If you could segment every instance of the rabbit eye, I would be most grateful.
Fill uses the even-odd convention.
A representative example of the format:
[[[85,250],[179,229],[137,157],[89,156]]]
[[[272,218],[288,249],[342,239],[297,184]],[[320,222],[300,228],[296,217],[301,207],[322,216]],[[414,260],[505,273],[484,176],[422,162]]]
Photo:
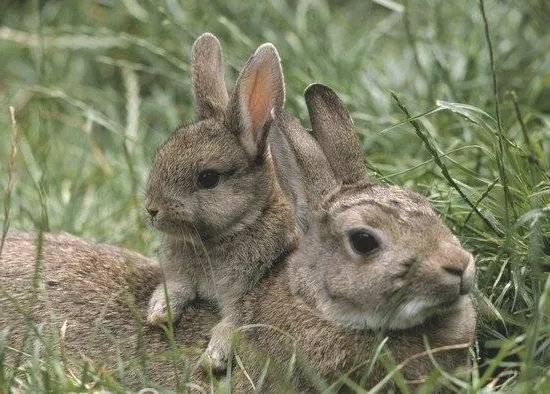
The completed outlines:
[[[210,189],[215,187],[219,182],[220,178],[220,174],[217,171],[213,170],[207,170],[200,173],[198,178],[198,182],[199,186],[206,189]]]
[[[350,243],[354,251],[360,254],[366,254],[378,248],[379,244],[376,238],[370,233],[362,229],[353,230],[348,233]]]

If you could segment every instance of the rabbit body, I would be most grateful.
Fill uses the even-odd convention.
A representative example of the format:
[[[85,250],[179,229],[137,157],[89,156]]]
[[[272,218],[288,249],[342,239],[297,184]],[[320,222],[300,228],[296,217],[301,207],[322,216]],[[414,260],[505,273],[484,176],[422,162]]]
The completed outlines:
[[[135,252],[102,244],[98,245],[68,234],[44,234],[42,241],[38,243],[38,233],[15,233],[7,236],[0,260],[0,330],[7,330],[7,342],[5,366],[18,366],[23,371],[27,361],[27,354],[35,354],[47,362],[64,360],[64,366],[73,371],[81,371],[86,362],[92,371],[99,374],[105,369],[116,376],[117,371],[125,371],[117,377],[135,390],[155,384],[176,388],[178,378],[184,380],[202,353],[209,340],[209,332],[219,319],[216,307],[202,301],[200,309],[190,309],[174,331],[179,348],[173,350],[163,330],[145,324],[149,298],[163,278],[158,263]]]
[[[195,368],[209,339],[209,333],[219,320],[216,306],[203,301],[187,309],[174,327],[174,350],[164,332],[145,324],[150,295],[162,280],[160,268],[154,261],[130,251],[105,245],[96,245],[69,234],[44,234],[38,266],[37,234],[21,233],[8,236],[0,262],[0,330],[8,329],[5,365],[24,365],[25,356],[21,352],[35,353],[37,338],[36,327],[40,327],[41,358],[48,354],[54,360],[65,359],[64,365],[78,374],[86,361],[94,374],[106,370],[136,390],[146,387],[176,388],[179,383],[189,380],[206,388],[210,381]],[[245,323],[235,351],[255,383],[261,374],[266,357],[273,358],[262,392],[318,392],[321,378],[330,383],[355,367],[364,365],[373,355],[381,337],[376,331],[356,329],[336,325],[297,296],[290,285],[293,280],[289,263],[297,256],[293,255],[245,296],[240,316]],[[405,330],[389,331],[387,346],[396,362],[401,362],[425,351],[424,334],[431,348],[461,345],[457,348],[433,353],[440,367],[448,371],[468,366],[469,353],[464,344],[472,343],[475,326],[475,314],[470,300],[453,311],[434,316],[419,326]],[[402,370],[405,377],[412,380],[422,378],[434,368],[426,355],[406,362]],[[234,373],[235,392],[249,393],[253,387],[238,367]],[[363,386],[371,387],[382,379],[387,372],[379,362]],[[292,375],[286,378],[287,367],[295,354],[299,355]],[[357,382],[365,369],[360,367],[349,377]],[[37,292],[32,291],[36,268],[39,267]],[[266,326],[278,327],[284,334]],[[260,323],[261,327],[245,328]]]
[[[197,107],[197,121],[174,132],[156,154],[147,185],[146,206],[153,227],[161,232],[160,260],[166,280],[165,284],[160,284],[151,296],[147,322],[153,325],[162,325],[171,319],[177,321],[188,304],[199,297],[215,302],[221,309],[222,320],[214,329],[207,353],[214,369],[224,369],[230,350],[231,329],[239,311],[238,305],[243,297],[283,254],[293,248],[298,238],[298,228],[290,206],[279,186],[266,140],[271,108],[284,104],[284,88],[280,60],[276,50],[270,43],[260,46],[244,67],[229,98],[224,82],[221,50],[218,40],[210,34],[203,34],[195,43],[193,49],[193,90]]]
[[[298,216],[306,234],[287,260],[284,273],[273,276],[253,290],[250,299],[256,294],[264,297],[262,304],[247,303],[244,324],[250,325],[247,343],[253,348],[262,349],[271,360],[269,364],[255,352],[252,362],[247,363],[250,376],[262,376],[264,367],[273,370],[264,381],[268,392],[308,391],[315,385],[319,391],[326,388],[319,377],[335,379],[344,371],[349,371],[351,377],[370,387],[378,383],[387,372],[379,362],[367,376],[368,363],[355,370],[358,364],[373,354],[382,338],[387,337],[386,346],[398,363],[404,362],[404,375],[408,380],[419,381],[435,369],[429,353],[443,370],[451,371],[469,366],[469,347],[475,339],[476,314],[470,294],[475,278],[474,258],[462,246],[422,196],[404,189],[373,184],[366,173],[361,152],[349,113],[332,90],[320,84],[312,84],[306,91],[305,96],[317,145],[300,125],[280,111],[274,111],[270,143],[278,172],[287,177],[300,177],[304,182],[287,180],[285,186],[294,190],[295,211],[307,204],[309,212]],[[288,380],[282,379],[295,361],[298,366]],[[324,165],[320,154],[314,154],[316,147],[326,158]]]
[[[235,302],[258,281],[283,252],[293,247],[297,238],[296,225],[289,206],[277,184],[271,159],[267,154],[258,162],[251,164],[240,146],[237,138],[217,122],[205,120],[183,130],[178,130],[156,155],[156,161],[151,171],[147,195],[148,205],[163,206],[153,219],[153,226],[161,231],[160,257],[165,273],[168,289],[174,289],[174,296],[170,298],[173,310],[180,310],[196,296],[221,302],[222,307]],[[204,190],[198,188],[192,183],[205,168],[215,168],[219,174],[232,173],[215,188]],[[159,301],[164,302],[164,289],[160,288]],[[205,139],[213,141],[212,146],[204,146]]]
[[[367,388],[379,383],[387,371],[379,360],[369,374],[365,374],[381,340],[387,338],[385,345],[408,380],[419,380],[435,369],[431,358],[422,353],[429,347],[439,367],[450,372],[469,365],[469,349],[475,334],[475,313],[469,293],[474,279],[473,258],[460,244],[420,195],[398,188],[373,185],[367,176],[349,115],[332,90],[317,84],[305,90],[315,140],[291,118],[274,110],[270,141],[273,160],[285,189],[292,190],[293,207],[305,234],[295,247],[295,238],[285,246],[276,221],[268,238],[251,224],[247,224],[248,232],[231,220],[222,227],[232,229],[225,248],[204,244],[204,256],[225,256],[213,261],[213,267],[227,275],[237,274],[240,269],[253,280],[243,283],[249,286],[232,305],[236,310],[230,322],[243,334],[235,350],[247,374],[238,367],[234,373],[235,393],[251,392],[266,373],[261,392],[317,392],[344,374]],[[135,253],[111,247],[92,244],[68,235],[45,235],[41,247],[32,234],[9,235],[0,260],[0,329],[9,328],[8,363],[19,365],[25,354],[10,349],[27,349],[37,335],[30,323],[44,323],[41,337],[61,344],[61,349],[45,347],[43,353],[59,351],[68,361],[91,360],[94,372],[104,363],[110,371],[119,371],[120,378],[136,389],[155,381],[165,387],[177,387],[189,377],[193,383],[207,385],[206,377],[194,372],[209,331],[217,326],[217,305],[225,319],[224,302],[214,298],[214,305],[203,302],[185,312],[174,327],[175,350],[161,330],[142,325],[151,312],[147,301],[166,277],[169,292],[171,278],[181,284],[180,269],[190,267],[184,278],[209,267],[193,260],[185,249],[219,235],[219,231],[204,231],[208,226],[191,230],[176,212],[178,199],[170,199],[170,186],[187,179],[178,172],[187,170],[172,153],[164,162],[160,148],[148,186],[148,206],[154,226],[163,231],[163,253],[174,254],[163,257],[164,277],[156,263]],[[223,261],[231,261],[241,253],[251,261],[275,261],[283,251],[293,249],[287,259],[271,266],[269,275],[254,273],[251,277],[247,262],[225,268]],[[212,295],[214,287],[191,286],[193,298]],[[255,144],[244,143],[237,160],[251,153]],[[223,282],[225,277],[205,274],[196,283],[209,280]],[[272,165],[271,156],[262,150],[264,159],[259,167]],[[264,201],[282,191],[267,187]],[[175,136],[167,144],[179,144],[186,132]],[[239,243],[242,235],[253,238],[253,244]],[[266,250],[259,247],[278,252],[264,260]],[[219,214],[210,219],[210,224],[223,219]],[[174,168],[163,168],[164,163],[176,163]],[[263,210],[245,223],[253,223]],[[212,148],[195,155],[211,154]],[[160,210],[158,199],[165,199]],[[216,126],[204,130],[215,132]]]

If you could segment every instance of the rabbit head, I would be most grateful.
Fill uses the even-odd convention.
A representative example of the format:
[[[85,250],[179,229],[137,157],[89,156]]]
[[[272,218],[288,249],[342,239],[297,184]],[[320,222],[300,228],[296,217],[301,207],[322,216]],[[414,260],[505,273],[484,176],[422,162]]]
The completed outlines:
[[[259,47],[242,70],[230,98],[225,87],[222,55],[219,41],[212,35],[206,32],[194,43],[192,58],[192,84],[196,107],[196,122],[176,130],[156,154],[147,185],[146,194],[146,209],[153,227],[167,234],[179,236],[192,241],[210,239],[220,236],[227,237],[256,218],[273,194],[276,186],[275,177],[267,147],[266,138],[269,126],[271,108],[284,104],[284,86],[279,56],[273,44],[265,44]]]
[[[320,165],[300,165],[299,161],[308,162],[311,154],[300,149],[303,143],[305,131],[278,112],[274,114],[272,152],[279,172],[288,174],[302,172],[300,176],[305,180],[302,190],[294,188],[299,200],[307,200],[310,211],[305,239],[290,258],[289,267],[292,290],[317,312],[320,317],[346,327],[378,329],[405,329],[415,327],[435,315],[457,309],[468,300],[474,279],[474,258],[464,249],[423,197],[416,193],[397,187],[389,187],[373,184],[368,178],[362,155],[349,114],[335,93],[326,86],[315,84],[307,87],[305,95],[314,135],[326,158],[325,170],[319,171]],[[291,154],[284,154],[290,149],[295,149]],[[293,162],[284,158],[294,156]],[[322,161],[317,153],[316,161]]]

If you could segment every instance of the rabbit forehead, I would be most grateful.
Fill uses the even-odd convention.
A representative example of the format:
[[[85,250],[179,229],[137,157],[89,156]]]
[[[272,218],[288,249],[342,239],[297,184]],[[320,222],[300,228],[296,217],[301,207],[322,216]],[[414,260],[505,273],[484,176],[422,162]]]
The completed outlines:
[[[213,169],[221,172],[232,170],[242,165],[246,165],[247,160],[244,149],[240,145],[237,137],[226,129],[222,123],[209,119],[181,128],[175,132],[159,150],[155,158],[155,166],[166,167],[162,170],[172,171],[177,169],[179,173],[183,171],[192,173],[209,169]]]
[[[423,197],[413,192],[396,187],[370,186],[362,190],[355,190],[344,194],[330,205],[327,210],[336,226],[341,229],[366,225],[376,227],[386,227],[397,224],[409,227],[428,223],[432,225],[442,226],[440,219]]]

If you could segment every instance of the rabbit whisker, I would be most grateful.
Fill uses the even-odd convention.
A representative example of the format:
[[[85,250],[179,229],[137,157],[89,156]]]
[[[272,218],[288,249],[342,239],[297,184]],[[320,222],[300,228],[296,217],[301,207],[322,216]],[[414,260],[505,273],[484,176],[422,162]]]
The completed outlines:
[[[198,236],[199,243],[201,247],[207,262],[210,273],[208,273],[204,264],[201,264],[201,267],[206,278],[212,278],[212,282],[214,290],[216,297],[219,297],[219,293],[217,285],[217,282],[212,262],[210,258],[209,253],[206,247],[203,242],[199,232],[195,225],[191,223],[192,226]],[[193,242],[193,246],[195,246],[194,244]]]

